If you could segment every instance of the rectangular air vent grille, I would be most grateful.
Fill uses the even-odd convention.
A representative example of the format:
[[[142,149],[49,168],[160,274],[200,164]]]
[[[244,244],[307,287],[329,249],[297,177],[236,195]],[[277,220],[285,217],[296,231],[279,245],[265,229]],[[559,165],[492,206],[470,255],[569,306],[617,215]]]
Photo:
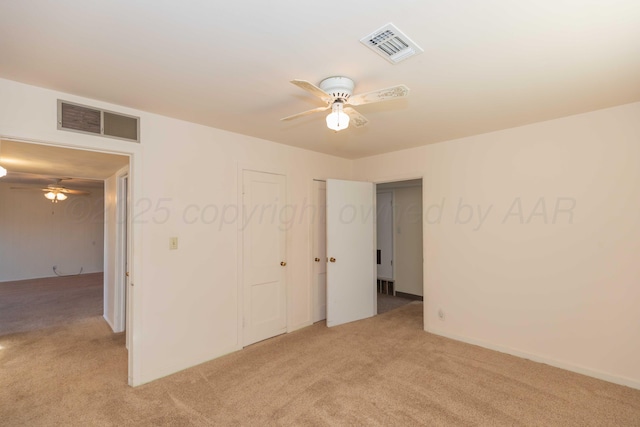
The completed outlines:
[[[360,40],[365,45],[390,62],[394,64],[420,53],[424,51],[420,47],[398,29],[393,24],[389,23]]]
[[[131,116],[64,101],[58,99],[58,129],[91,134],[120,139],[136,142],[140,142],[139,131],[139,117]]]
[[[104,133],[106,135],[131,140],[138,141],[138,118],[129,116],[124,116],[122,115],[104,111],[103,113]]]
[[[61,104],[61,122],[62,126],[68,129],[100,134],[101,122],[100,111],[80,106],[65,104]]]

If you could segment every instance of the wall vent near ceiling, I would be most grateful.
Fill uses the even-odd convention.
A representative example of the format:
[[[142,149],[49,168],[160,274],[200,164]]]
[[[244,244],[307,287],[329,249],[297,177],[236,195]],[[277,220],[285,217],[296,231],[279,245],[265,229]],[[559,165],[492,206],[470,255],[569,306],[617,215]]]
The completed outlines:
[[[395,64],[410,57],[423,52],[423,49],[416,44],[407,36],[391,23],[389,23],[363,38],[359,41],[392,63]]]
[[[131,116],[82,105],[60,100],[58,100],[58,114],[57,118],[58,122],[57,129],[92,134],[136,142],[140,142],[139,121],[139,117]]]

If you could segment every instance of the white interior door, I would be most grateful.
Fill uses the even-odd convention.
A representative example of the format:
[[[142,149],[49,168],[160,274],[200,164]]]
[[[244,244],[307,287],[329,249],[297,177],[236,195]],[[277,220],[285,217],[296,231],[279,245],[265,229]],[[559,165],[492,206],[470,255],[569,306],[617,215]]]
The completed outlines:
[[[315,208],[312,227],[313,233],[312,243],[313,267],[312,303],[313,311],[313,322],[317,322],[326,318],[327,303],[326,302],[326,273],[327,265],[326,258],[327,254],[326,249],[326,183],[323,181],[314,181],[313,195],[315,204]]]
[[[281,222],[280,214],[285,203],[286,187],[285,176],[281,175],[245,170],[243,176],[243,283],[244,325],[243,342],[245,346],[286,332],[286,227]]]
[[[326,185],[327,207],[327,255],[329,259],[327,266],[327,326],[333,326],[374,316],[377,308],[376,296],[375,229],[375,192],[374,183],[337,180],[327,180]]]
[[[119,193],[117,198],[120,203],[120,211],[118,219],[121,235],[120,249],[121,263],[125,266],[119,273],[121,276],[121,283],[119,299],[118,303],[120,306],[119,310],[121,314],[121,322],[126,333],[126,349],[130,348],[132,335],[130,332],[130,309],[129,292],[130,276],[129,261],[130,255],[129,251],[130,241],[129,212],[129,181],[128,174],[119,177]]]
[[[393,213],[393,192],[382,192],[377,194],[377,199],[376,203],[377,207],[376,224],[377,234],[376,232],[377,249],[380,253],[379,262],[377,265],[377,278],[392,280],[394,278],[393,269],[393,234],[394,230]]]

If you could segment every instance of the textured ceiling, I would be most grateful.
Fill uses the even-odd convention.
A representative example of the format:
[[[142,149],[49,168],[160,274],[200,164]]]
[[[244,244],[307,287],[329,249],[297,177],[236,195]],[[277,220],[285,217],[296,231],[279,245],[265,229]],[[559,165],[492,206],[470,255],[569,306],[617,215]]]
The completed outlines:
[[[384,0],[303,2],[290,0],[226,2],[216,1],[165,1],[5,0],[0,7],[0,77],[165,115],[265,139],[349,158],[356,158],[570,115],[640,100],[640,4],[639,0],[437,1]],[[323,112],[284,123],[279,118],[322,105],[317,99],[289,83],[290,79],[304,79],[316,84],[325,77],[342,74],[356,81],[356,94],[403,83],[410,88],[409,98],[358,107],[358,111],[369,119],[369,125],[336,133],[326,129]],[[424,53],[393,66],[362,45],[358,40],[391,21],[424,49]]]

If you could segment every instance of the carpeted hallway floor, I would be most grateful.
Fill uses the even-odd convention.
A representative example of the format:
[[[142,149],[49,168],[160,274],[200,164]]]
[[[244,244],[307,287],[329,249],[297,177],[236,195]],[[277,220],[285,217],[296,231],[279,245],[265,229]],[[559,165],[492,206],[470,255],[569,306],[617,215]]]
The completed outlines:
[[[377,314],[382,314],[395,309],[412,302],[412,300],[391,295],[381,293],[377,293]]]
[[[113,335],[100,315],[79,318],[73,322],[41,330],[0,335],[0,426],[220,426],[309,425],[460,426],[475,425],[498,426],[530,425],[549,426],[640,426],[640,391],[422,332],[422,304],[414,302],[370,319],[328,329],[322,322],[296,332],[264,341],[215,360],[136,388],[127,387],[127,356],[123,334]]]

